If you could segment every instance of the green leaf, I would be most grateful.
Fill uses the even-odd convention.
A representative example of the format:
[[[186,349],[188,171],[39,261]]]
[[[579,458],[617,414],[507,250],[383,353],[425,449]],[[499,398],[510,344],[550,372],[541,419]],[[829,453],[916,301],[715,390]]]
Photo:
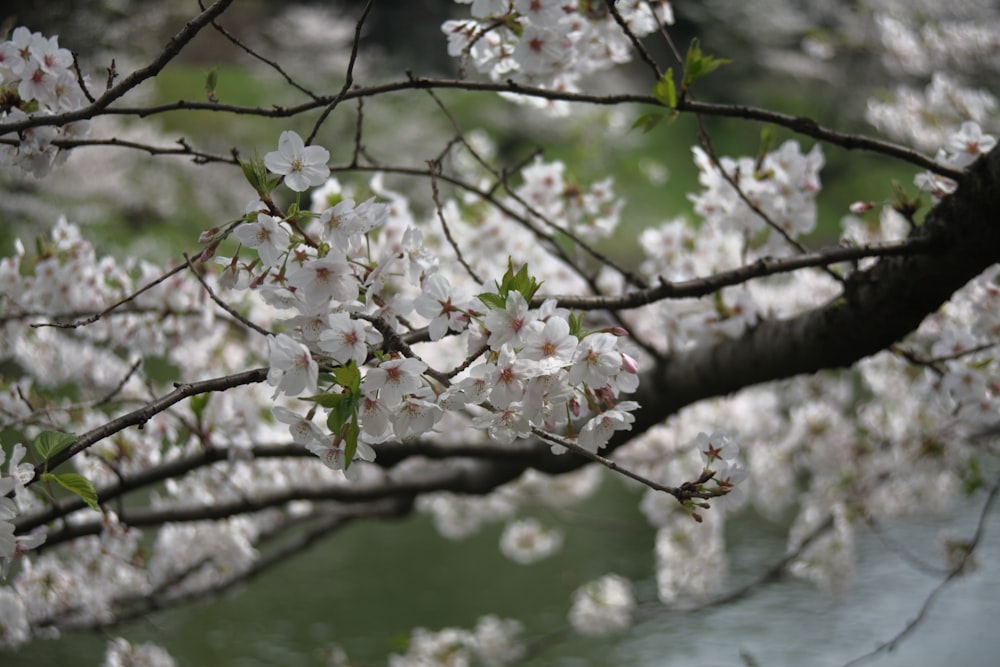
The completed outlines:
[[[504,309],[506,304],[505,299],[494,293],[483,293],[476,296],[488,307],[492,309]]]
[[[721,66],[733,62],[730,60],[717,58],[711,55],[703,55],[700,46],[700,41],[696,38],[691,41],[686,57],[684,75],[682,83],[682,91],[687,91],[694,82],[704,76],[713,72]]]
[[[337,368],[332,371],[334,377],[337,383],[343,387],[351,390],[352,393],[358,393],[360,389],[361,374],[354,360],[350,360],[346,365]]]
[[[642,129],[643,133],[647,133],[654,129],[665,119],[673,120],[676,116],[676,110],[673,114],[653,113],[648,113],[641,116],[633,123],[630,129]]]
[[[258,153],[255,153],[254,157],[244,161],[240,159],[240,165],[246,179],[251,186],[257,193],[263,197],[269,194],[276,186],[280,177],[270,178],[262,159]]]
[[[205,92],[209,101],[214,102],[218,102],[215,93],[218,81],[218,71],[215,69],[211,69],[207,74],[205,84]]]
[[[526,301],[530,301],[542,284],[529,274],[527,265],[522,265],[518,271],[514,272],[512,259],[508,256],[508,268],[504,275],[499,283],[495,282],[497,289],[497,294],[484,293],[477,296],[489,308],[500,309],[505,308],[507,297],[512,290],[521,293]]]
[[[358,439],[360,433],[360,429],[356,417],[347,427],[343,437],[345,447],[344,454],[344,470],[348,469],[352,463],[357,449]]]
[[[32,446],[38,455],[43,460],[47,460],[52,456],[67,447],[76,440],[76,436],[69,433],[50,431],[43,431],[36,436],[32,442]]]
[[[763,154],[767,154],[772,150],[776,140],[776,132],[773,126],[767,125],[761,129],[760,138],[760,146],[759,151]]]
[[[82,475],[75,473],[65,473],[57,475],[50,473],[45,473],[40,477],[44,481],[54,481],[68,491],[78,496],[93,510],[99,511],[97,493],[92,483]]]
[[[500,295],[505,297],[512,291],[516,291],[522,294],[526,301],[530,301],[541,285],[535,278],[528,273],[528,265],[524,263],[516,273],[513,272],[513,263],[510,257],[508,259],[508,269],[503,278],[500,288]]]
[[[654,87],[653,93],[654,97],[664,105],[672,109],[677,108],[677,94],[676,87],[673,76],[672,67],[668,69],[659,80]]]
[[[357,421],[356,416],[359,403],[360,393],[347,393],[341,394],[341,399],[336,406],[332,408],[328,416],[327,423],[331,432],[335,434],[340,434],[344,427],[351,420]]]
[[[202,394],[198,394],[191,397],[189,404],[193,413],[197,419],[201,419],[211,396],[210,391]]]
[[[304,400],[314,402],[325,408],[334,408],[344,399],[344,394],[340,393],[326,393],[307,397],[302,397],[301,400]]]

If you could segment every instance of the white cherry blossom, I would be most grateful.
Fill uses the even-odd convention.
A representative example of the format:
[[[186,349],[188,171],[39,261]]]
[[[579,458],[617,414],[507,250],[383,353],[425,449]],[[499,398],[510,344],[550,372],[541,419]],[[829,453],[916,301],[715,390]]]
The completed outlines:
[[[235,229],[234,234],[244,246],[255,249],[265,266],[275,268],[279,266],[282,254],[286,252],[289,246],[290,236],[289,231],[281,220],[268,214],[260,213],[257,217],[257,222],[243,224]]]
[[[282,393],[291,396],[298,396],[303,393],[315,393],[317,388],[318,366],[307,347],[286,334],[282,333],[268,338],[269,356],[269,371],[267,380],[270,385],[276,387],[274,397]]]
[[[285,184],[291,189],[297,192],[302,192],[313,186],[323,185],[331,172],[326,165],[330,157],[328,149],[316,145],[306,146],[300,136],[295,131],[283,131],[279,137],[278,150],[267,153],[264,157],[264,164],[271,172],[285,176]]]
[[[623,401],[614,408],[604,411],[590,419],[581,430],[578,437],[578,444],[591,452],[595,452],[606,445],[615,431],[622,430],[631,430],[631,425],[634,421],[634,417],[630,411],[637,409],[638,405],[635,401]]]
[[[423,382],[420,376],[428,368],[426,363],[418,359],[412,358],[404,358],[385,361],[375,368],[369,370],[362,382],[361,389],[366,393],[378,391],[378,400],[387,406],[397,406],[404,395],[414,393],[422,386]]]
[[[541,369],[552,370],[569,365],[572,361],[578,341],[570,332],[569,323],[561,317],[551,317],[545,322],[537,320],[529,323],[524,334],[524,347],[518,355],[522,358],[539,362]]]
[[[354,320],[345,312],[336,312],[329,315],[326,319],[327,325],[319,335],[319,348],[341,364],[353,360],[358,367],[362,366],[369,355],[369,346],[378,346],[382,341],[381,334],[365,325],[362,321]]]

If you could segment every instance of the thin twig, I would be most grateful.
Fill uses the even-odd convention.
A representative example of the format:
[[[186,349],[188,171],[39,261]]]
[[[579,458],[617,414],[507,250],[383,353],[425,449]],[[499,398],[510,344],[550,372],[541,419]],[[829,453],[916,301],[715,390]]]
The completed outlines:
[[[213,301],[233,318],[247,327],[266,337],[273,335],[271,332],[251,321],[245,317],[217,296],[199,272],[195,269],[192,261],[185,252],[184,257],[191,272],[202,286]]]
[[[440,162],[435,163],[428,163],[430,175],[432,194],[432,199],[434,203],[438,219],[440,222],[445,236],[455,253],[458,260],[461,265],[476,284],[481,285],[485,283],[477,274],[465,258],[460,247],[451,232],[450,226],[445,218],[442,205],[440,199],[436,175],[440,170]]]
[[[929,594],[915,616],[893,637],[877,646],[874,650],[845,663],[844,667],[851,667],[869,661],[884,652],[891,652],[906,638],[913,633],[926,618],[930,610],[940,595],[958,578],[966,572],[966,568],[985,531],[986,520],[1000,491],[1000,478],[998,478],[991,488],[981,510],[975,531],[972,537],[965,543],[963,551],[956,564],[949,570],[947,575]]]
[[[237,37],[224,28],[218,21],[213,20],[211,24],[215,29],[229,41],[252,57],[267,65],[279,74],[289,85],[303,93],[315,101],[319,101],[319,96],[296,81],[276,62],[267,58],[248,46]],[[199,4],[204,9],[203,4],[200,0]]]
[[[566,438],[537,427],[532,427],[532,432],[544,440],[566,448],[574,453],[596,462],[613,471],[640,483],[651,489],[669,494],[682,503],[692,499],[708,499],[720,496],[719,492],[704,490],[700,488],[711,479],[714,473],[706,471],[695,481],[685,483],[678,487],[666,486],[649,479],[622,466],[614,461],[589,450]]]
[[[368,0],[356,24],[349,60],[345,73],[345,81],[339,93],[327,104],[314,124],[312,129],[305,141],[306,145],[312,143],[326,119],[332,112],[346,97],[354,82],[354,70],[360,48],[360,44],[363,26],[374,4],[374,0]]]
[[[109,306],[102,311],[88,318],[68,323],[48,322],[34,323],[29,326],[36,328],[49,327],[67,329],[76,328],[93,324],[121,306],[131,302],[145,292],[160,284],[172,276],[177,274],[186,269],[190,264],[190,259],[160,276],[133,293]]]
[[[653,73],[654,79],[659,80],[662,75],[662,72],[655,60],[647,50],[640,40],[629,27],[621,15],[614,1],[606,2],[606,6],[611,16],[631,42],[635,51],[639,55],[641,60],[649,66]]]
[[[399,81],[365,87],[357,87],[344,93],[292,106],[253,107],[184,100],[176,102],[142,107],[109,107],[111,99],[102,105],[103,95],[96,104],[76,111],[46,116],[38,115],[14,122],[0,123],[0,135],[38,126],[60,126],[77,120],[94,118],[103,115],[123,115],[143,117],[180,110],[194,110],[273,118],[289,118],[347,99],[368,98],[415,89],[450,89],[512,93],[553,101],[611,106],[633,103],[663,107],[654,96],[628,93],[604,95],[571,92],[533,87],[511,81],[493,82],[412,77]],[[849,150],[861,150],[891,157],[956,181],[962,181],[965,172],[937,163],[934,159],[902,145],[856,133],[839,132],[821,125],[814,119],[746,105],[709,103],[683,99],[678,101],[677,111],[763,122],[786,128],[794,133],[813,138]],[[112,89],[116,100],[137,84],[131,77]],[[157,73],[142,71],[143,80]],[[130,87],[122,90],[127,81]]]

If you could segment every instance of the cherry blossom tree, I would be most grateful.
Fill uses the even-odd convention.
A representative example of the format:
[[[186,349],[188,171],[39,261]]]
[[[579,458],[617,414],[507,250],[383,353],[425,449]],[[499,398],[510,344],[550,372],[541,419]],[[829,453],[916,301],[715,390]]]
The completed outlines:
[[[961,494],[980,493],[979,530],[952,542],[941,588],[965,572],[997,492],[1000,305],[1000,152],[996,151],[997,101],[976,77],[996,76],[1000,18],[985,3],[978,14],[906,13],[893,3],[864,4],[884,54],[887,95],[856,103],[879,135],[857,133],[780,111],[701,98],[725,60],[694,42],[679,45],[670,3],[657,1],[465,0],[464,15],[442,25],[441,45],[456,61],[456,78],[421,76],[367,82],[361,36],[378,2],[369,0],[358,15],[338,87],[319,87],[225,27],[230,0],[199,6],[152,60],[131,70],[72,56],[57,37],[16,26],[0,46],[0,160],[10,173],[42,182],[70,157],[107,147],[145,155],[149,170],[171,155],[241,179],[240,201],[169,265],[100,254],[68,212],[47,231],[18,243],[0,262],[0,465],[0,645],[29,652],[31,642],[60,631],[105,628],[230,589],[355,520],[428,513],[444,537],[459,538],[490,522],[506,522],[500,549],[521,564],[558,553],[562,533],[529,515],[532,503],[564,508],[593,495],[603,475],[628,483],[654,532],[658,605],[678,609],[752,593],[722,590],[727,563],[724,527],[750,505],[766,517],[792,516],[787,553],[758,583],[787,574],[832,592],[845,588],[855,567],[854,533],[859,526],[938,506]],[[541,153],[507,163],[480,134],[461,127],[441,94],[452,88],[568,122],[589,107],[613,107],[632,120],[631,133],[668,131],[677,116],[697,119],[693,164],[701,189],[689,194],[695,216],[675,215],[640,232],[641,259],[630,263],[613,260],[624,205],[611,178],[581,183],[568,166]],[[205,99],[150,106],[140,91],[200,34],[237,45],[299,96],[295,103],[257,107],[228,103],[208,76]],[[513,664],[531,650],[519,621],[486,615],[463,629],[418,629],[390,665]],[[912,183],[885,185],[885,198],[851,205],[836,239],[815,235],[826,151],[842,149],[874,154],[910,170]],[[384,160],[371,155],[366,114],[389,95],[429,96],[453,126],[431,159]],[[174,144],[116,136],[119,119],[145,120],[168,112],[257,119],[273,125],[270,143],[219,154],[185,138]],[[579,588],[567,602],[567,620],[578,633],[602,636],[624,630],[646,612],[627,578],[612,572]],[[780,129],[793,137],[778,145],[765,139],[757,155],[730,157],[717,152],[706,119],[719,117]],[[164,648],[110,640],[106,664],[174,664]],[[629,60],[645,68],[641,85],[609,93],[601,81]],[[795,62],[823,63],[835,32],[809,34]],[[350,117],[355,136],[323,146],[327,124]],[[918,625],[933,599],[877,651],[892,647]],[[844,11],[843,26],[859,26],[866,17]],[[394,176],[417,182],[413,191],[394,185]]]

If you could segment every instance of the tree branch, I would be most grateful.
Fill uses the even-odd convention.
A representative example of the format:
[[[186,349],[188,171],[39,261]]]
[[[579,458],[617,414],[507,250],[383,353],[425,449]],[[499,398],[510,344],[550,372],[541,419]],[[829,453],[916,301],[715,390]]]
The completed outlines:
[[[139,409],[116,418],[80,436],[66,448],[55,454],[48,459],[45,466],[36,466],[32,479],[25,484],[28,485],[35,483],[45,469],[51,470],[98,442],[131,426],[141,427],[150,419],[183,399],[202,393],[224,391],[233,387],[261,382],[267,378],[268,368],[260,368],[230,375],[188,384],[177,384],[173,392],[153,401]]]
[[[910,239],[930,250],[921,254],[883,258],[870,269],[853,273],[846,281],[842,296],[833,302],[790,319],[765,321],[735,340],[704,345],[668,361],[661,379],[668,389],[656,407],[664,416],[701,399],[724,395],[750,385],[825,369],[844,367],[887,348],[917,328],[926,316],[936,311],[957,290],[1000,259],[1000,222],[996,219],[1000,204],[1000,150],[996,149],[969,168],[957,192],[942,200],[929,214],[923,226],[912,231]]]

